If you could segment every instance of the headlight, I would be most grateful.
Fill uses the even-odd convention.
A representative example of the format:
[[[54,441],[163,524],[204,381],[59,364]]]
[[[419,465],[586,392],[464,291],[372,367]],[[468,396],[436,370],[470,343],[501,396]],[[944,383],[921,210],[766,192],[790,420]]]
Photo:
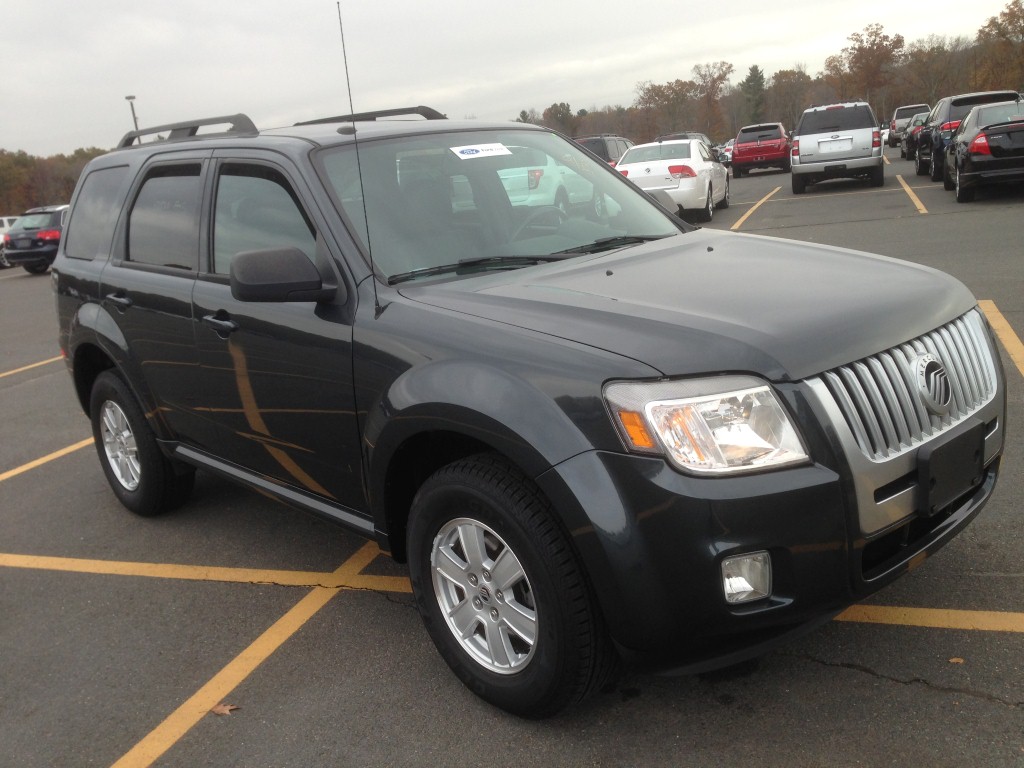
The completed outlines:
[[[706,379],[652,382],[614,382],[605,386],[604,395],[617,429],[627,448],[635,452],[666,455],[679,469],[702,474],[727,474],[779,467],[807,461],[808,456],[799,435],[769,385],[757,378],[745,376],[728,376]]]

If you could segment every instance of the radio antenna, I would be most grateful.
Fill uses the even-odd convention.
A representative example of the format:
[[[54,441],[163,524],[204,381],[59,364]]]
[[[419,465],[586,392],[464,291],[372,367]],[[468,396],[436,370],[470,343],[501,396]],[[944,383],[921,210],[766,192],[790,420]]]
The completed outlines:
[[[377,291],[376,271],[373,259],[370,229],[368,218],[365,188],[363,184],[359,148],[359,140],[354,121],[352,121],[351,129],[357,165],[357,173],[359,177],[364,221],[367,241],[367,249],[370,261],[371,271],[371,281],[374,295],[375,317],[380,315],[382,309],[379,302]],[[356,114],[354,107],[347,60],[347,53],[340,4],[340,0],[336,2],[341,39],[347,91],[350,107],[349,111],[352,116]]]

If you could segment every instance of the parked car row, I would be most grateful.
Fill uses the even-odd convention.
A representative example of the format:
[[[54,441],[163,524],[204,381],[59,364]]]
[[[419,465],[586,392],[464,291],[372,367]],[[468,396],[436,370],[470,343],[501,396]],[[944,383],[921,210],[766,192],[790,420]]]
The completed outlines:
[[[942,181],[946,190],[954,191],[958,202],[973,201],[977,189],[985,185],[1024,182],[1024,105],[1021,94],[1012,90],[996,90],[943,97],[929,111],[914,113],[905,126],[900,139],[900,156],[914,162],[915,173],[922,176],[927,175],[934,181]]]

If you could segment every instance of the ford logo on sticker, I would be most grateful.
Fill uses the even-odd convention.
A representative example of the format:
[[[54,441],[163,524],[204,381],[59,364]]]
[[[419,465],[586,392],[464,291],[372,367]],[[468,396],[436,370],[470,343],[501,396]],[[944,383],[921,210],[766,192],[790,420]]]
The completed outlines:
[[[479,154],[480,150],[476,149],[469,148],[460,150],[460,154],[467,155],[474,155]]]

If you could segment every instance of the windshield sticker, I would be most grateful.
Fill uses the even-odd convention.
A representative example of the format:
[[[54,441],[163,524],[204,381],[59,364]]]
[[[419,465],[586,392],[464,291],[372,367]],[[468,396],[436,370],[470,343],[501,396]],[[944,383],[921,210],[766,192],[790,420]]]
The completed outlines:
[[[484,157],[503,155],[511,155],[512,153],[505,145],[498,143],[492,143],[449,148],[461,159],[472,159]]]

